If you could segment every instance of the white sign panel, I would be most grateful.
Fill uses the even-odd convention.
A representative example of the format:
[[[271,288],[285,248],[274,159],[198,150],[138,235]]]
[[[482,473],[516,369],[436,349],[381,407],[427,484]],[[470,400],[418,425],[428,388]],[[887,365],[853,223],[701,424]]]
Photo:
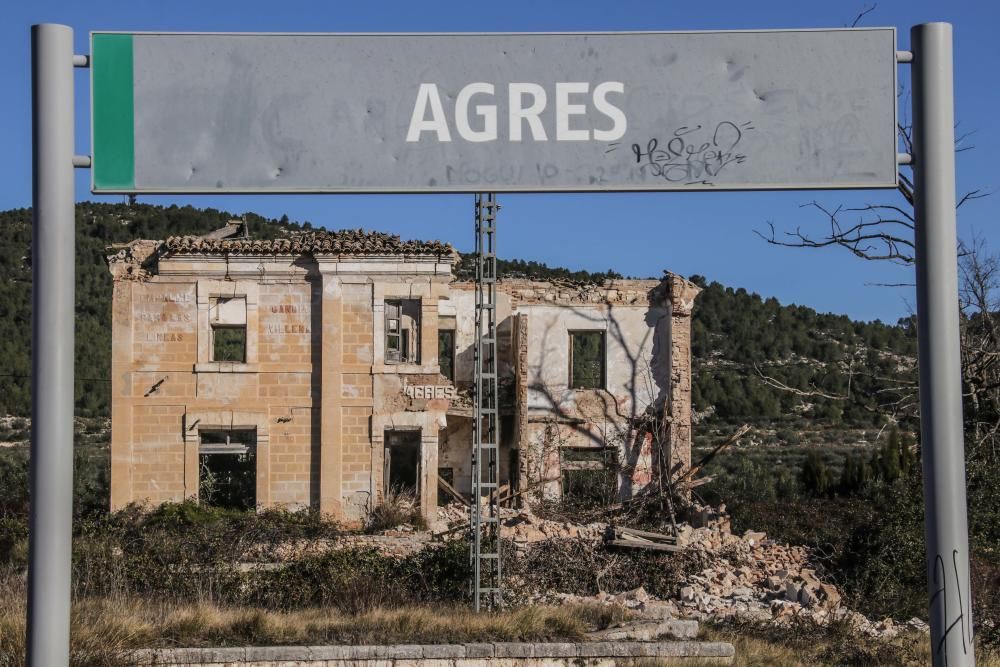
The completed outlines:
[[[390,35],[92,34],[94,192],[395,192],[673,190],[887,187],[896,186],[896,42],[894,29],[683,33]]]

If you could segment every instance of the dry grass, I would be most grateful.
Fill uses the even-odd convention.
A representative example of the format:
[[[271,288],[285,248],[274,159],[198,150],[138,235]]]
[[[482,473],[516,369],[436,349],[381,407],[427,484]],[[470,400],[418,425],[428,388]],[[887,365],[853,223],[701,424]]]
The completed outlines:
[[[130,654],[136,648],[249,645],[436,643],[483,641],[581,640],[587,632],[627,619],[624,610],[594,605],[524,607],[499,613],[475,615],[463,606],[412,606],[348,614],[328,607],[281,612],[252,608],[224,607],[210,603],[193,604],[107,597],[85,599],[74,604],[72,620],[72,666],[117,667],[135,663]],[[803,629],[782,632],[744,626],[703,628],[701,639],[734,643],[736,667],[850,665],[925,665],[930,663],[926,637],[910,634],[887,643],[850,637],[837,630],[824,631]],[[10,576],[0,579],[0,667],[23,665],[25,620],[24,577]],[[716,665],[718,661],[643,660],[632,663],[637,667]],[[979,651],[977,663],[984,667],[1000,667],[1000,653]]]
[[[374,610],[355,615],[328,608],[280,612],[251,608],[225,608],[211,603],[185,604],[118,598],[91,598],[73,605],[72,628],[72,665],[130,665],[130,652],[137,648],[247,645],[441,643],[488,641],[581,640],[588,631],[604,628],[627,617],[624,611],[596,605],[525,607],[497,613],[475,615],[464,606],[407,607]],[[0,609],[0,667],[23,664],[25,619],[24,586],[8,578],[0,591],[6,603]]]
[[[369,510],[365,523],[365,527],[370,533],[395,528],[401,525],[409,525],[421,530],[426,529],[426,524],[420,512],[418,500],[413,493],[393,486],[384,494],[379,504]]]
[[[809,633],[806,638],[792,630],[783,638],[776,632],[756,633],[750,628],[742,628],[738,631],[720,628],[703,628],[701,639],[733,643],[735,651],[734,667],[768,667],[772,666],[805,667],[836,666],[840,665],[903,666],[929,665],[931,661],[930,648],[927,636],[914,633],[903,634],[890,641],[879,641],[855,637],[847,637],[835,630],[828,633]],[[1000,667],[1000,653],[978,649],[977,664],[981,667]],[[707,661],[703,663],[684,662],[683,665],[717,664]]]
[[[395,609],[379,609],[356,615],[349,615],[334,609],[310,609],[288,612],[275,612],[252,608],[222,608],[210,603],[191,605],[136,603],[113,603],[106,600],[95,600],[76,606],[79,617],[102,621],[114,617],[111,623],[121,636],[130,637],[130,646],[220,646],[252,643],[266,645],[317,644],[448,643],[474,641],[568,640],[582,639],[586,632],[609,625],[622,617],[601,607],[527,607],[499,613],[474,615],[465,607],[407,607]],[[105,624],[104,633],[113,629]]]

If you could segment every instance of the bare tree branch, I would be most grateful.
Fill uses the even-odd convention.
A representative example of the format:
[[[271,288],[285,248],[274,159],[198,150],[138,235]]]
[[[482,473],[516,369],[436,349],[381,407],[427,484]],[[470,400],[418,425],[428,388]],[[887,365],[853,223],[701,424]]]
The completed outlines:
[[[915,219],[913,211],[915,190],[912,174],[912,165],[902,165],[898,172],[898,191],[902,197],[902,203],[875,203],[853,208],[838,207],[832,210],[815,201],[801,205],[820,212],[825,220],[826,231],[816,235],[803,231],[802,226],[778,236],[773,223],[768,222],[769,232],[765,233],[755,230],[756,234],[770,244],[784,247],[813,248],[840,247],[860,258],[871,261],[887,261],[910,267],[915,259],[914,233]],[[896,125],[901,150],[913,155],[912,126],[905,118]],[[971,201],[989,196],[994,193],[976,189],[965,193],[957,202],[956,209]],[[960,152],[969,148],[963,144],[975,131],[969,131],[958,135],[955,151]],[[875,4],[858,15],[855,22],[875,8]],[[909,93],[901,88],[899,96],[905,98]]]
[[[850,398],[850,392],[844,395],[830,394],[822,391],[811,384],[812,390],[804,390],[792,387],[770,376],[764,374],[758,365],[754,362],[754,369],[765,384],[774,388],[800,396],[807,397],[819,397],[831,400],[846,400]]]
[[[877,8],[877,3],[872,3],[871,7],[866,7],[855,17],[853,21],[850,25],[852,28],[858,25],[865,15],[869,14]]]

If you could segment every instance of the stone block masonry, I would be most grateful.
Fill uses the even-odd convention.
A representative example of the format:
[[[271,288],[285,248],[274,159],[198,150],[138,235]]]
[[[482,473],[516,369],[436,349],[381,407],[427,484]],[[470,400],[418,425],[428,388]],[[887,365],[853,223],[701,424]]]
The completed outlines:
[[[134,657],[136,664],[199,667],[243,666],[248,667],[304,666],[319,667],[574,667],[620,666],[647,663],[651,659],[692,660],[700,664],[731,664],[735,652],[732,644],[720,642],[675,641],[632,642],[600,642],[554,643],[482,643],[431,645],[305,646],[159,649],[138,651]]]
[[[471,485],[471,401],[474,333],[473,284],[453,281],[454,250],[438,241],[404,241],[389,235],[358,230],[302,234],[271,241],[231,237],[241,226],[236,223],[213,235],[129,243],[107,258],[113,278],[111,504],[114,510],[132,502],[203,501],[215,485],[241,480],[240,494],[252,493],[250,507],[313,508],[347,524],[360,524],[393,485],[413,496],[426,520],[435,520],[439,473],[465,494]],[[539,485],[544,497],[559,497],[566,465],[594,465],[584,450],[614,450],[623,466],[618,491],[625,498],[653,480],[655,462],[649,426],[635,427],[650,414],[658,415],[673,463],[690,464],[690,314],[698,287],[670,273],[663,280],[617,280],[598,285],[501,279],[498,306],[498,367],[501,377],[500,482],[513,489]],[[587,387],[573,386],[572,336],[589,335],[591,375],[601,382]],[[442,375],[441,357],[451,360],[449,378]]]

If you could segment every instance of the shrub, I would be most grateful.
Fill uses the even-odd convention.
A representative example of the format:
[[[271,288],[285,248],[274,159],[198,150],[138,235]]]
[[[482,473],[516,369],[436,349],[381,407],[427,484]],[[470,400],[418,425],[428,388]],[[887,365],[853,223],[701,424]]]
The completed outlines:
[[[257,605],[268,609],[285,610],[327,605],[352,613],[378,607],[437,601],[461,601],[468,587],[468,552],[465,543],[450,543],[431,547],[406,556],[384,554],[371,547],[335,547],[329,541],[341,538],[340,530],[312,513],[266,512],[259,514],[234,512],[185,503],[161,506],[149,514],[137,505],[105,517],[79,521],[74,548],[74,582],[77,597],[113,596],[144,597],[176,601],[209,601],[225,605]]]
[[[27,515],[29,496],[29,464],[26,451],[15,449],[0,449],[0,514],[16,514]]]
[[[586,596],[601,592],[618,593],[634,589],[642,586],[651,594],[665,598],[678,596],[680,588],[691,574],[699,573],[709,565],[709,557],[701,551],[688,551],[677,553],[615,550],[581,539],[553,539],[535,543],[521,557],[516,557],[509,544],[504,555],[504,570],[509,593],[512,597],[527,596],[535,591],[567,593]]]
[[[431,602],[452,602],[462,600],[467,594],[469,577],[468,549],[464,543],[452,542],[440,546],[430,547],[404,557],[385,555],[370,547],[330,551],[318,556],[299,559],[282,568],[249,575],[242,585],[245,592],[240,599],[241,603],[282,610],[330,606],[356,615],[373,609]]]
[[[852,495],[857,494],[864,490],[871,482],[873,478],[873,474],[870,466],[861,455],[850,455],[846,457],[838,485],[838,492],[842,495]]]
[[[807,456],[803,464],[800,475],[802,485],[806,492],[814,496],[826,496],[833,489],[833,479],[832,475],[818,452],[812,449]]]
[[[394,486],[386,492],[381,501],[369,510],[365,525],[366,529],[370,532],[377,532],[393,528],[402,525],[409,525],[423,530],[426,526],[420,511],[419,504],[413,493]]]

